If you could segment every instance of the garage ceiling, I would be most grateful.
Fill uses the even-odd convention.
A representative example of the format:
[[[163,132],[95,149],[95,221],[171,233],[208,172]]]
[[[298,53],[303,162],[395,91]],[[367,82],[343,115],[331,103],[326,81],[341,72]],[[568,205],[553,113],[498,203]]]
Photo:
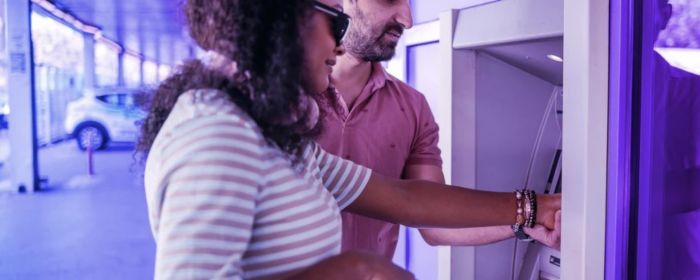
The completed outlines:
[[[68,12],[84,22],[100,28],[104,36],[116,42],[130,50],[144,55],[148,59],[161,63],[174,64],[193,55],[194,47],[186,32],[184,16],[182,9],[182,0],[55,0],[51,1],[64,12]]]

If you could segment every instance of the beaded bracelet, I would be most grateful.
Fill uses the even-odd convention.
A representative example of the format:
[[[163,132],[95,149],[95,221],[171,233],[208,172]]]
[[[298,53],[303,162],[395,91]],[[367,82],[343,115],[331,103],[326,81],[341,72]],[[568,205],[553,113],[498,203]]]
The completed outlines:
[[[514,226],[518,227],[519,226],[523,226],[525,222],[524,212],[524,202],[523,204],[524,195],[523,191],[519,190],[515,190],[516,202],[516,220]]]
[[[516,222],[510,227],[513,231],[515,236],[518,240],[525,241],[530,241],[531,239],[523,230],[526,220],[525,216],[526,212],[524,208],[524,201],[523,201],[526,196],[527,190],[515,190],[516,202]]]
[[[536,222],[537,212],[537,206],[536,195],[534,191],[526,189],[525,189],[515,191],[516,199],[516,221],[514,226],[519,226],[531,228],[535,226]]]
[[[527,201],[525,205],[525,209],[526,217],[524,226],[530,228],[534,227],[536,223],[537,211],[537,206],[536,195],[534,191],[530,190],[524,190],[524,195]]]

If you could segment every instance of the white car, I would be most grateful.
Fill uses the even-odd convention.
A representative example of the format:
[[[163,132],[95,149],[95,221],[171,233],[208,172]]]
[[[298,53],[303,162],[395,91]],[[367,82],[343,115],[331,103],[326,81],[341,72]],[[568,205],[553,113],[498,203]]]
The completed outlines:
[[[135,105],[135,90],[119,89],[100,89],[88,94],[68,104],[65,125],[66,132],[74,137],[80,149],[85,151],[90,146],[94,150],[105,149],[111,142],[125,142],[132,143],[136,141],[139,133],[139,123],[147,114]]]

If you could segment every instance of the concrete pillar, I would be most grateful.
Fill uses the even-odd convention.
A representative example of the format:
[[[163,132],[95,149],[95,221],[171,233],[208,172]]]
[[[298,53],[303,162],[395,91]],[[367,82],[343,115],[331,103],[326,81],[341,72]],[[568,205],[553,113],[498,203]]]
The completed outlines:
[[[9,127],[10,156],[7,163],[9,175],[9,190],[33,192],[39,188],[37,157],[37,150],[35,112],[33,57],[31,41],[30,0],[13,0],[4,2],[6,14],[6,59],[8,67],[7,92],[9,92],[9,99],[10,113],[8,117]]]
[[[141,59],[139,63],[139,73],[140,71],[139,80],[139,85],[140,87],[144,87],[145,83],[144,78],[144,64],[146,60],[145,59]]]
[[[125,86],[124,67],[124,59],[125,53],[123,50],[119,52],[118,57],[118,67],[117,72],[118,70],[117,85],[119,87],[123,87]]]
[[[95,42],[93,34],[85,34],[84,37],[84,85],[84,89],[89,90],[93,89],[95,86]]]

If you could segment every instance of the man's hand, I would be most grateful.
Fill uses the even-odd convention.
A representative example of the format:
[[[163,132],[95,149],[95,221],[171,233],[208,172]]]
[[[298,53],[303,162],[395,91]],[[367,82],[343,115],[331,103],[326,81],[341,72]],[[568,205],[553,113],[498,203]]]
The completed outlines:
[[[555,225],[555,213],[561,209],[561,194],[537,194],[537,216],[536,218],[537,224],[545,226],[549,230],[553,230]]]
[[[561,233],[561,210],[558,210],[555,214],[555,220],[554,229],[550,231],[545,227],[541,225],[537,225],[533,228],[524,228],[525,233],[535,240],[547,246],[560,251]]]

